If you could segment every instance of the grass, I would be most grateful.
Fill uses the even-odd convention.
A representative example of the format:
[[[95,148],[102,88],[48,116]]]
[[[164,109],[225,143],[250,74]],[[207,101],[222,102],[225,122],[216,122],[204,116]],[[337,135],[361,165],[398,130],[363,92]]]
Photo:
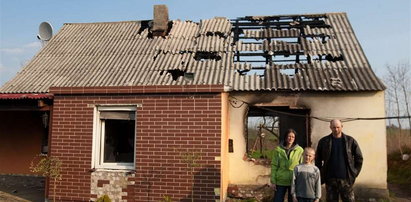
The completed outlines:
[[[410,129],[405,129],[401,130],[401,136],[399,128],[393,127],[387,127],[387,154],[388,168],[387,179],[388,183],[393,185],[395,184],[397,188],[389,192],[391,198],[396,198],[397,194],[402,195],[405,193],[409,193],[409,189],[405,187],[409,187],[411,183],[411,158],[406,161],[402,160],[402,157],[400,151],[400,145],[403,153],[411,155],[411,138]],[[395,190],[396,193],[392,192]]]
[[[411,180],[411,158],[406,161],[405,161],[401,159],[401,155],[399,151],[395,152],[392,152],[392,153],[388,155],[388,181],[389,183],[398,184],[410,184]],[[404,153],[411,154],[411,148],[405,148],[403,149]]]
[[[411,138],[410,129],[405,129],[401,130],[401,136],[399,128],[393,127],[387,127],[387,141],[388,163],[388,182],[394,184],[409,184],[411,181],[411,158],[406,161],[402,160],[402,157],[400,151],[400,143],[403,153],[411,155]]]

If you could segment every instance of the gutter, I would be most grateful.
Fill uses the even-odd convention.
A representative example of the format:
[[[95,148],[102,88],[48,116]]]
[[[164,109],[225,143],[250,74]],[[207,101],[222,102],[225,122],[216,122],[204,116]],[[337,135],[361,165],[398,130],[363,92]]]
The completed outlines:
[[[53,99],[54,97],[54,95],[49,93],[43,93],[39,94],[35,93],[26,93],[20,94],[22,93],[18,93],[16,94],[0,94],[0,100],[12,100],[29,99]]]

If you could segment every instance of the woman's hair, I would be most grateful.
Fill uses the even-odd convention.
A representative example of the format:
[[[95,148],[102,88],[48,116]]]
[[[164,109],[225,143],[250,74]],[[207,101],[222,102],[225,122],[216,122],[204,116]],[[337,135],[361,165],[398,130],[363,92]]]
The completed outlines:
[[[283,138],[282,143],[285,147],[286,145],[286,141],[289,133],[293,133],[295,136],[295,138],[293,144],[294,145],[296,144],[297,136],[297,134],[295,130],[293,129],[288,129],[284,135]]]

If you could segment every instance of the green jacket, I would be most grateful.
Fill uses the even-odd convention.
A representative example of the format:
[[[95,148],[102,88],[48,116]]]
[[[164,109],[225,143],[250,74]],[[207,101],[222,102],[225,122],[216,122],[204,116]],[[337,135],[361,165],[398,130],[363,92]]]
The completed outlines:
[[[290,186],[291,184],[293,174],[293,170],[295,166],[301,163],[302,163],[303,148],[296,144],[296,145],[289,149],[289,159],[287,156],[286,149],[281,145],[277,146],[274,152],[271,164],[271,183],[274,184],[284,186]]]

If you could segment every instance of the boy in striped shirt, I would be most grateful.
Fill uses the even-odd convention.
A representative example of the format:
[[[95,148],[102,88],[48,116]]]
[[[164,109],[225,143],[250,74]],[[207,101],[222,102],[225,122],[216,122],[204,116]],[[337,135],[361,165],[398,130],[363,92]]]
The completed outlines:
[[[303,158],[303,163],[298,165],[294,168],[292,184],[291,185],[291,193],[293,197],[294,202],[318,202],[321,197],[321,189],[320,172],[318,168],[314,165],[315,151],[312,147],[308,147],[304,149]]]

